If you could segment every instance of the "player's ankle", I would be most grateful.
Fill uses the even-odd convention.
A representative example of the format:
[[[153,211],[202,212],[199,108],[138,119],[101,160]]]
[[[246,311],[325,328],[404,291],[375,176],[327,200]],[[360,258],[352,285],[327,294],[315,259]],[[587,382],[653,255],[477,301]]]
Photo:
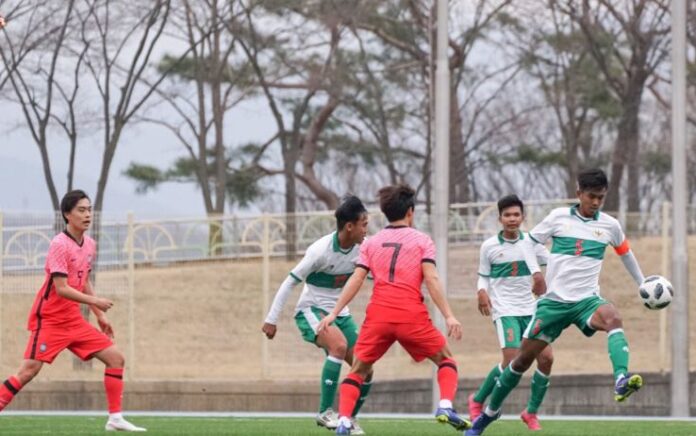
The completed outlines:
[[[109,413],[109,420],[117,421],[122,420],[124,419],[121,412],[117,412],[115,413]]]
[[[453,406],[451,400],[445,399],[440,399],[438,407],[440,408],[449,409],[453,408]]]

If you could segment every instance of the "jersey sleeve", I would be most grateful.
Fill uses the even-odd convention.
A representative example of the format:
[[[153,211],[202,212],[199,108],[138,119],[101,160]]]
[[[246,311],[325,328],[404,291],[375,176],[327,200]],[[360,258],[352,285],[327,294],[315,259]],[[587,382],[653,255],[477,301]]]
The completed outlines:
[[[50,245],[46,260],[46,267],[51,276],[59,276],[68,277],[68,267],[69,253],[65,245],[57,241],[52,241]]]
[[[537,243],[542,244],[546,243],[553,234],[555,229],[554,221],[555,223],[555,215],[553,212],[548,215],[529,232],[529,235],[532,240]]]
[[[479,264],[478,275],[484,277],[490,277],[491,269],[491,263],[488,257],[488,247],[486,243],[481,245],[480,250]]]
[[[303,258],[292,270],[290,274],[296,281],[301,282],[305,281],[308,275],[315,271],[320,260],[320,256],[318,254],[319,250],[316,244],[312,244],[307,250]]]
[[[537,260],[540,266],[544,266],[548,264],[548,262],[550,254],[548,250],[544,245],[540,244],[536,244],[535,243],[534,248],[536,255]]]
[[[370,244],[369,241],[364,241],[360,246],[359,254],[358,259],[356,266],[364,269],[370,272],[370,259],[369,248]]]
[[[426,262],[435,263],[436,255],[436,250],[434,242],[427,234],[423,240],[422,255],[421,262]]]

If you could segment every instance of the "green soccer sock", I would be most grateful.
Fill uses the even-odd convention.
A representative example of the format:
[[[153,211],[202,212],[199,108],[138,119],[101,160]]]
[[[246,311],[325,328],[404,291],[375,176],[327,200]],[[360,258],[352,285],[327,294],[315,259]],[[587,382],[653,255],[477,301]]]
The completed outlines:
[[[372,377],[370,374],[366,379],[361,386],[360,396],[356,404],[351,417],[356,417],[359,412],[369,393],[372,385]]]
[[[608,334],[608,350],[610,359],[612,363],[614,376],[615,380],[619,378],[619,376],[626,375],[628,371],[629,355],[629,350],[627,341],[623,329],[613,329]]]
[[[485,379],[482,383],[477,391],[474,396],[474,400],[478,403],[484,403],[493,390],[495,386],[496,382],[500,376],[502,372],[500,364],[496,364],[490,371]]]
[[[319,412],[322,413],[327,409],[332,407],[338,387],[342,361],[339,359],[331,356],[327,356],[322,370],[321,379],[321,386],[320,407]]]
[[[536,414],[544,398],[549,385],[549,376],[542,373],[537,369],[534,373],[531,383],[531,395],[527,407],[527,412],[531,414]]]
[[[518,384],[523,374],[513,371],[510,364],[504,370],[498,380],[491,394],[490,402],[487,408],[489,410],[495,412],[499,411],[505,399],[509,394]]]

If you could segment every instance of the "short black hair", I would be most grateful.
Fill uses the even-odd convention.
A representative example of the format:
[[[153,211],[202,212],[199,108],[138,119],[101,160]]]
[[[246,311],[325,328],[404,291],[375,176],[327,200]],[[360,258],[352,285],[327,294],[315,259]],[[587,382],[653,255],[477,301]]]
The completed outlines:
[[[67,225],[68,221],[65,215],[71,212],[76,206],[79,201],[85,198],[89,200],[89,196],[85,192],[81,190],[74,190],[65,194],[61,201],[61,209],[62,217]]]
[[[343,198],[342,202],[337,208],[334,215],[336,219],[337,227],[339,231],[343,229],[346,224],[350,222],[356,222],[360,219],[362,215],[367,213],[367,211],[361,200],[356,195],[348,195]]]
[[[387,218],[390,223],[404,218],[409,209],[415,209],[415,190],[406,184],[398,184],[381,188],[378,193],[380,208]]]
[[[499,213],[501,217],[504,210],[511,207],[518,206],[524,215],[524,205],[517,195],[512,194],[503,197],[498,201],[497,205]]]
[[[606,175],[604,171],[598,168],[592,168],[583,170],[577,175],[578,188],[580,191],[584,191],[596,189],[601,189],[608,188],[608,180]]]

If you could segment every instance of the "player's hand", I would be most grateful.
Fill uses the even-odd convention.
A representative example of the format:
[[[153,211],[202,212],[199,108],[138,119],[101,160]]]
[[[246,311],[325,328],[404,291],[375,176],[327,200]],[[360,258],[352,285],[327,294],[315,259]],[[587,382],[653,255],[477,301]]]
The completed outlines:
[[[106,316],[102,315],[97,318],[98,324],[102,332],[104,333],[111,338],[114,338],[114,334],[112,325],[106,317]]]
[[[448,337],[450,337],[456,340],[460,340],[462,336],[462,327],[458,320],[454,316],[450,316],[445,320],[447,328]]]
[[[269,339],[273,339],[276,334],[277,330],[277,326],[273,324],[268,323],[264,323],[263,328],[262,326],[262,331],[266,336]]]
[[[95,301],[91,304],[104,312],[108,311],[113,305],[114,304],[111,300],[103,298],[97,297],[95,297]]]
[[[483,290],[479,290],[477,296],[478,294],[478,309],[480,313],[484,316],[490,316],[490,312],[491,306],[490,299],[487,293]]]
[[[317,333],[318,333],[325,330],[334,322],[336,317],[333,313],[329,313],[322,319],[318,325],[317,329]]]
[[[538,273],[533,274],[533,282],[532,291],[536,296],[540,296],[546,293],[547,289],[545,280],[543,276],[540,272],[536,272]]]

